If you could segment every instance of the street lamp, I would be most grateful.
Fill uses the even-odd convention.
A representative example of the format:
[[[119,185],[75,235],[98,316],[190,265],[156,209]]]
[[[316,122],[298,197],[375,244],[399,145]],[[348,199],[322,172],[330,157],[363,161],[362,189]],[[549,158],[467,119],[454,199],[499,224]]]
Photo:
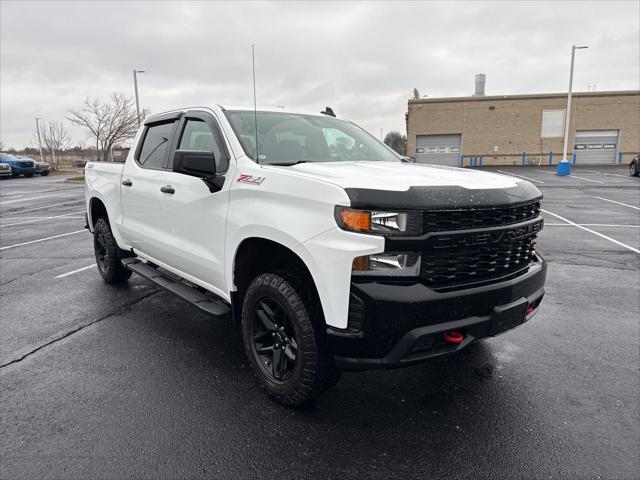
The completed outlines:
[[[569,175],[571,168],[570,164],[567,158],[571,110],[572,88],[574,67],[575,53],[576,49],[585,49],[589,46],[580,46],[572,45],[572,49],[570,70],[570,74],[568,94],[566,115],[565,122],[564,142],[563,149],[563,156],[561,162],[558,163],[557,168],[557,175]]]
[[[40,156],[40,161],[45,161],[44,158],[43,154],[41,138],[40,131],[39,120],[41,120],[40,116],[35,118],[36,122],[37,134],[39,148]]]
[[[141,120],[139,104],[139,96],[138,92],[137,75],[139,73],[143,73],[146,71],[142,70],[138,70],[134,69],[133,72],[134,84],[135,96],[136,106],[138,125],[140,125]]]

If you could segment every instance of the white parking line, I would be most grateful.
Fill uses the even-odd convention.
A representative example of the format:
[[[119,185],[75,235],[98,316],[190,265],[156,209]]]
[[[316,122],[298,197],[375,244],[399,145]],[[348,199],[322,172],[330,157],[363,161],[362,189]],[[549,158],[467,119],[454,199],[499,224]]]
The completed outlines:
[[[53,194],[51,195],[47,195],[36,197],[29,197],[20,199],[5,201],[0,201],[0,206],[14,203],[37,200],[43,198],[47,198],[61,196],[65,195],[63,194]]]
[[[554,216],[570,225],[588,232],[598,236],[620,246],[621,246],[638,254],[640,254],[640,250],[625,244],[605,235],[575,223],[559,215],[544,209],[541,210],[546,213]]]
[[[86,228],[81,230],[75,231],[44,238],[18,244],[10,245],[11,246],[0,247],[0,251],[31,244],[42,242],[58,238],[76,234],[84,232],[87,232]]]
[[[501,170],[497,170],[497,171],[507,175],[519,177],[536,182],[543,184],[546,182],[539,180],[528,177],[522,175],[509,173]]]
[[[82,199],[78,200],[49,205],[27,209],[17,211],[13,212],[8,212],[4,214],[0,215],[0,217],[5,217],[11,215],[17,215],[33,211],[45,209],[57,206],[60,206],[72,204],[84,202],[86,200]]]
[[[580,171],[582,171],[596,173],[604,175],[607,175],[621,177],[630,179],[630,176],[628,175],[615,174],[611,173],[596,171],[580,169]]]
[[[95,263],[88,266],[76,269],[66,273],[59,275],[58,275],[54,278],[61,278],[86,270],[97,266],[96,265]]]
[[[637,210],[640,210],[640,208],[632,205],[627,204],[613,200],[597,196],[593,198],[596,198],[605,201],[610,202],[624,206]]]
[[[593,182],[596,183],[604,184],[605,182],[597,180],[595,180],[584,177],[577,176],[573,174],[572,174],[567,177],[571,178],[575,178]],[[556,173],[539,170],[536,170],[536,171],[547,174],[556,175]]]
[[[68,217],[72,215],[76,215],[80,213],[84,213],[84,211],[81,211],[77,212],[73,212],[66,214],[58,215],[56,216],[44,217],[34,220],[27,221],[10,224],[2,225],[0,225],[0,227],[7,227],[28,224],[38,222],[46,220],[60,218],[64,217]]]

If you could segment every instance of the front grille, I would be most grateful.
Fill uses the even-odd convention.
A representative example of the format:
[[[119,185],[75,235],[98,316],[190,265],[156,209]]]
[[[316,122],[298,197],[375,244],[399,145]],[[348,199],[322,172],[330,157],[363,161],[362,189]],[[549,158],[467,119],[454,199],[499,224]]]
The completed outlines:
[[[502,281],[519,276],[527,272],[532,262],[536,261],[534,247],[536,235],[541,227],[537,222],[533,225],[529,221],[539,217],[542,203],[538,200],[521,205],[462,210],[440,210],[423,212],[423,225],[425,232],[447,232],[465,230],[471,231],[468,236],[464,232],[435,235],[438,248],[432,248],[422,253],[421,278],[426,285],[435,290],[442,291],[465,288]],[[507,227],[525,222],[525,226],[519,225],[506,230],[500,236],[494,227]],[[439,238],[444,242],[438,243]]]
[[[428,211],[423,213],[423,232],[431,232],[446,231],[500,226],[514,224],[535,218],[540,214],[541,202],[537,201],[526,204],[517,206],[509,206],[483,209],[461,210],[442,210]]]
[[[21,167],[34,167],[34,165],[32,162],[26,161],[21,161],[17,162],[17,165]]]
[[[536,234],[531,234],[524,237],[495,244],[469,247],[447,249],[443,251],[430,251],[423,254],[421,270],[421,277],[426,285],[436,290],[447,290],[457,288],[470,287],[514,278],[526,272],[532,262],[536,260],[533,243]]]

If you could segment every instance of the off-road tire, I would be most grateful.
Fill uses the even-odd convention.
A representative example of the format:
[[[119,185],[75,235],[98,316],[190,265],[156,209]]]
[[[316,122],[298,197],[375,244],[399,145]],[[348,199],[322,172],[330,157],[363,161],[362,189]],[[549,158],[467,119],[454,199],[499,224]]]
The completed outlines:
[[[640,167],[636,162],[632,162],[629,166],[629,172],[630,176],[635,177],[636,177],[640,176]]]
[[[40,175],[44,177],[45,176],[49,175],[49,172],[41,172]]]
[[[320,303],[307,275],[303,273],[275,272],[261,274],[254,279],[248,288],[244,297],[242,311],[242,334],[245,351],[256,376],[269,395],[281,403],[290,406],[302,405],[312,400],[337,382],[340,377],[340,371],[336,369],[327,346],[324,320]],[[294,332],[297,345],[296,365],[291,369],[290,377],[284,380],[277,380],[264,371],[259,358],[252,333],[254,329],[252,325],[260,300],[265,298],[276,302],[282,310]]]
[[[94,228],[94,251],[99,272],[105,282],[111,284],[121,283],[126,281],[131,277],[132,272],[122,266],[121,261],[120,251],[114,239],[109,225],[103,218],[99,218],[96,222]]]

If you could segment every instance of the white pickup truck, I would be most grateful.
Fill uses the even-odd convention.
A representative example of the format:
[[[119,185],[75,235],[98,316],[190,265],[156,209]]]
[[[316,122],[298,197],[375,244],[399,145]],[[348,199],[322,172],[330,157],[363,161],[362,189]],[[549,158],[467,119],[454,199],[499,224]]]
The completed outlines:
[[[255,373],[268,393],[284,404],[297,405],[310,400],[338,381],[341,371],[406,366],[460,350],[481,339],[502,333],[531,319],[543,298],[546,264],[533,247],[543,222],[540,216],[541,194],[536,187],[518,178],[471,170],[409,163],[352,122],[336,118],[330,108],[319,114],[298,113],[279,109],[257,109],[211,106],[172,111],[146,119],[124,164],[88,163],[85,170],[87,227],[93,234],[96,259],[100,274],[107,283],[125,282],[134,271],[218,318],[230,318],[241,327],[245,350]]]

